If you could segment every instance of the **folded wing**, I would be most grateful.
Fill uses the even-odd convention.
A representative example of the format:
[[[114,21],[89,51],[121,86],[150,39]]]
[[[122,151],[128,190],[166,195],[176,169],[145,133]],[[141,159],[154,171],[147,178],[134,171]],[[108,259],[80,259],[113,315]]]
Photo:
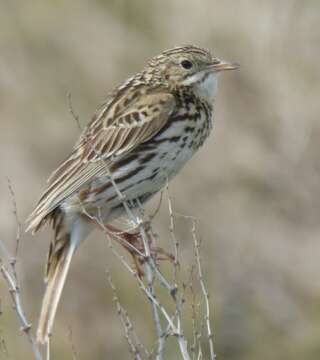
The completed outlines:
[[[142,143],[147,141],[155,135],[168,121],[175,108],[175,101],[174,96],[165,90],[157,88],[151,89],[138,88],[127,93],[123,90],[117,101],[112,100],[106,103],[86,128],[71,154],[58,168],[49,179],[49,186],[40,199],[37,206],[28,219],[29,225],[27,230],[37,231],[45,221],[48,215],[66,199],[80,189],[95,177],[107,172],[108,167],[112,162],[114,158],[127,153],[131,151]]]

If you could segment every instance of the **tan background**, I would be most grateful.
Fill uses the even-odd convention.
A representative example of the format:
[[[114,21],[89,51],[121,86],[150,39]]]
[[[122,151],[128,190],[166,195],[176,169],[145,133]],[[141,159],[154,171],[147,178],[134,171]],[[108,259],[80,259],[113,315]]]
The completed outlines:
[[[12,247],[15,235],[15,226],[5,176],[10,177],[15,191],[21,220],[25,219],[45,185],[45,179],[69,151],[78,135],[78,130],[69,113],[66,94],[71,92],[74,105],[84,125],[111,88],[142,67],[146,59],[173,45],[191,43],[211,48],[216,55],[241,63],[241,72],[224,74],[220,82],[220,90],[215,108],[215,127],[213,136],[171,185],[175,210],[194,215],[200,220],[204,249],[204,268],[214,307],[215,344],[219,359],[291,359],[320,359],[320,286],[319,191],[320,169],[319,156],[320,30],[320,2],[316,0],[303,1],[293,0],[185,1],[32,1],[0,0],[0,236]],[[97,232],[84,244],[74,262],[57,319],[53,349],[56,359],[71,359],[71,347],[67,338],[70,325],[79,359],[129,358],[127,348],[106,281],[105,267],[110,266],[122,300],[132,317],[141,338],[150,343],[152,336],[152,324],[144,320],[149,317],[147,304],[130,278],[113,259],[101,235]],[[24,305],[32,322],[36,323],[43,289],[42,274],[50,232],[44,231],[33,238],[28,234],[23,236],[20,252],[19,268],[22,277]],[[18,335],[18,325],[1,278],[0,283],[1,299],[0,334],[6,342],[10,359],[32,359],[25,339]],[[191,257],[191,240],[183,223],[179,224],[177,232],[182,242],[184,256]],[[167,234],[168,218],[165,205],[155,223],[161,234]]]

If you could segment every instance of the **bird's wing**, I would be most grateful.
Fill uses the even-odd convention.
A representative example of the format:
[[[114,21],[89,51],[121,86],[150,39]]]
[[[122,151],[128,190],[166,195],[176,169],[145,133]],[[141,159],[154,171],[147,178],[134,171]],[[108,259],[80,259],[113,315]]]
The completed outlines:
[[[29,225],[27,230],[31,229],[35,231],[40,227],[47,215],[63,202],[67,198],[96,176],[107,172],[107,167],[114,157],[126,154],[139,145],[153,137],[167,122],[175,107],[175,97],[166,90],[156,89],[152,91],[144,89],[137,89],[138,93],[122,94],[117,101],[111,100],[99,112],[84,131],[72,154],[62,163],[49,179],[49,186],[40,199],[37,206],[28,219]]]

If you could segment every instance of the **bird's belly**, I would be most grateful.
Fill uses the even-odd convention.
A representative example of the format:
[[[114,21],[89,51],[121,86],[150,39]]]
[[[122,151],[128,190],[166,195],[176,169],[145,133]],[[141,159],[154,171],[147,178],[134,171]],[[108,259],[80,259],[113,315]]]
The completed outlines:
[[[147,193],[153,193],[158,191],[165,187],[168,181],[170,181],[181,169],[192,156],[194,152],[190,149],[184,149],[177,145],[175,146],[169,146],[163,149],[159,148],[155,157],[147,163],[140,165],[142,168],[137,174],[129,178],[123,183],[117,181],[117,178],[122,178],[115,174],[115,179],[120,191],[123,192],[127,199],[132,199],[139,198]],[[136,167],[134,167],[132,171],[133,172]],[[130,174],[131,170],[127,172]]]
[[[165,146],[160,146],[153,151],[143,152],[143,156],[137,153],[135,158],[125,163],[113,171],[113,179],[118,189],[125,197],[128,201],[140,198],[144,198],[146,195],[155,193],[162,189],[179,171],[192,156],[194,151],[190,148],[183,148],[181,143],[169,144]],[[114,187],[107,176],[99,176],[92,185],[90,193],[86,200],[88,204],[100,207],[117,207],[121,202]],[[150,159],[147,162],[148,154]]]
[[[122,158],[118,159],[111,167],[112,176],[118,189],[125,197],[129,201],[139,198],[146,199],[149,195],[160,191],[183,167],[193,155],[203,141],[203,123],[199,122],[193,125],[192,131],[186,132],[186,127],[190,127],[190,123],[180,123],[153,139],[148,143]],[[118,194],[111,182],[109,176],[100,176],[91,183],[89,192],[85,202],[90,207],[114,208],[120,205],[121,201]]]
[[[186,144],[183,147],[181,143],[176,146],[166,150],[166,155],[162,159],[160,163],[160,174],[163,173],[165,174],[167,179],[170,180],[176,175],[191,158],[194,154],[194,150]]]

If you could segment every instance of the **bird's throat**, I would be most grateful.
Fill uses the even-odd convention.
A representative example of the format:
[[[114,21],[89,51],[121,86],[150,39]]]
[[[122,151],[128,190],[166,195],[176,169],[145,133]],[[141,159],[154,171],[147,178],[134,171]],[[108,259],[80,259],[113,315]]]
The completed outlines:
[[[218,89],[218,75],[213,73],[208,73],[210,74],[205,74],[202,79],[201,78],[199,82],[195,83],[195,91],[199,97],[209,103],[209,104],[212,103],[217,93]]]

